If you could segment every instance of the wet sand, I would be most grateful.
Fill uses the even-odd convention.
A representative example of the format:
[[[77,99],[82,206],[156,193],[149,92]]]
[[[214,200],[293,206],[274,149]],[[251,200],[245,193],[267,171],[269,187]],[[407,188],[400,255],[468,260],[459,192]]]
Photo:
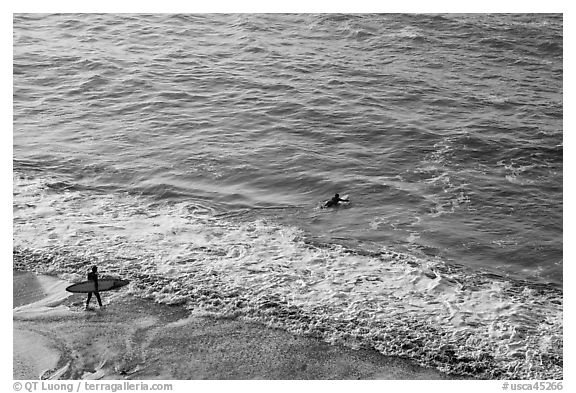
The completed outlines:
[[[372,350],[356,350],[329,344],[315,338],[297,336],[285,331],[266,327],[258,323],[237,319],[225,319],[195,315],[182,307],[163,305],[128,295],[123,290],[101,293],[105,308],[99,311],[93,298],[94,311],[83,311],[85,297],[80,294],[69,295],[63,290],[68,283],[45,276],[37,276],[30,273],[14,272],[13,349],[13,379],[137,379],[142,380],[161,379],[172,380],[207,379],[211,380],[232,379],[446,379],[453,378],[434,370],[420,367],[405,359],[384,356]]]

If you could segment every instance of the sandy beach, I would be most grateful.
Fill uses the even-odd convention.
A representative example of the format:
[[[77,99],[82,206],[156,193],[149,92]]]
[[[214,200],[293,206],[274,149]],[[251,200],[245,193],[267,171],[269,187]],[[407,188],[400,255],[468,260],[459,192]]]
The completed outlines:
[[[240,319],[220,319],[195,315],[184,308],[159,304],[136,298],[121,291],[103,293],[104,310],[99,310],[83,311],[85,296],[69,294],[63,290],[69,283],[50,277],[15,271],[13,275],[14,288],[13,331],[14,379],[175,379],[179,380],[198,379],[220,380],[225,379],[449,379],[450,377],[434,370],[420,367],[405,359],[383,356],[375,351],[357,350],[331,345],[314,338],[296,336],[287,332]]]

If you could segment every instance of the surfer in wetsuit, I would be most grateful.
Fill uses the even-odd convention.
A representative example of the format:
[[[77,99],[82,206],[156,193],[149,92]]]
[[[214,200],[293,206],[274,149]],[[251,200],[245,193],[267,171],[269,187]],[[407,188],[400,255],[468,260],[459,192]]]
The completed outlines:
[[[87,278],[90,282],[90,280],[94,281],[95,285],[95,291],[93,292],[88,292],[88,295],[86,303],[86,309],[89,309],[89,304],[92,297],[92,293],[94,293],[99,304],[100,308],[102,308],[102,304],[98,290],[98,279],[97,266],[93,266],[92,271],[88,273]]]
[[[332,196],[332,199],[326,202],[324,205],[325,208],[334,206],[338,205],[339,202],[349,202],[348,200],[342,199],[340,198],[338,193],[337,192],[333,198]]]

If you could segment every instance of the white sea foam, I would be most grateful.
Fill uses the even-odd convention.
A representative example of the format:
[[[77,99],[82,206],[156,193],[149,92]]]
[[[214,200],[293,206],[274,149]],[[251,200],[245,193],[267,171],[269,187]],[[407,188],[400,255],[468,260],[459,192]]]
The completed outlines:
[[[232,222],[215,216],[202,206],[192,203],[150,203],[138,197],[123,195],[100,195],[77,191],[52,192],[39,180],[14,179],[20,202],[14,213],[14,247],[22,256],[16,260],[25,268],[64,275],[69,279],[81,279],[91,264],[99,264],[102,274],[120,275],[133,280],[129,292],[163,302],[220,314],[237,313],[302,333],[319,334],[329,341],[353,345],[370,345],[384,353],[412,356],[424,364],[432,364],[451,371],[479,373],[498,371],[496,376],[555,377],[561,374],[561,366],[550,364],[549,359],[560,355],[562,348],[562,310],[561,293],[552,289],[540,289],[498,277],[488,277],[448,267],[438,258],[423,258],[382,248],[381,252],[365,255],[337,245],[323,246],[308,244],[301,230],[262,220]],[[293,318],[294,309],[307,318]],[[539,355],[538,362],[527,354]],[[434,358],[441,351],[445,358]]]
[[[69,283],[50,276],[39,276],[38,282],[45,296],[41,299],[35,302],[17,307],[13,310],[14,319],[30,319],[59,317],[67,315],[71,315],[70,311],[64,304],[65,300],[71,295],[64,290]]]

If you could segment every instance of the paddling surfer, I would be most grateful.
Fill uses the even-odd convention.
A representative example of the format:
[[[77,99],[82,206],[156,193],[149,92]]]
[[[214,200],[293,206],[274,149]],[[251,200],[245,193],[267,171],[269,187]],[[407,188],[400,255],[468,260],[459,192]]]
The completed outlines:
[[[102,304],[98,290],[98,279],[97,266],[93,266],[91,272],[88,273],[87,278],[90,281],[94,281],[95,287],[95,291],[93,292],[88,292],[88,295],[86,303],[86,308],[88,311],[89,307],[89,304],[92,297],[92,293],[94,293],[101,309],[103,307]]]
[[[332,199],[326,202],[324,205],[325,208],[335,206],[337,206],[339,202],[349,202],[349,200],[340,198],[338,193],[337,192],[333,198],[332,196]]]

